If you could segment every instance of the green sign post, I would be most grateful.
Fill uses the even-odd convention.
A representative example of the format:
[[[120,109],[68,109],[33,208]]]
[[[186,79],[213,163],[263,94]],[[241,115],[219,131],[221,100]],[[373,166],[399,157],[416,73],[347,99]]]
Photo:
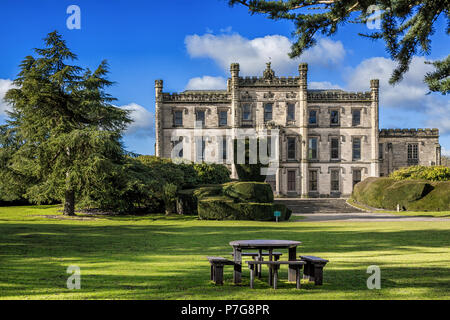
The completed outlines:
[[[281,212],[279,211],[274,211],[274,215],[276,218],[276,222],[278,222],[278,218],[281,217]]]

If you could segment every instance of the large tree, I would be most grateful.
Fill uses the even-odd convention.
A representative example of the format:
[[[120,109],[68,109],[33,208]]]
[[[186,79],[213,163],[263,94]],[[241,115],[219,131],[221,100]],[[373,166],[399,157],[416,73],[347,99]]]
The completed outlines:
[[[379,17],[381,22],[379,31],[360,35],[376,40],[380,39],[384,40],[388,52],[393,60],[397,61],[398,65],[390,79],[391,85],[399,82],[407,71],[414,55],[419,54],[431,54],[431,42],[430,38],[435,32],[434,25],[439,16],[444,16],[447,21],[446,34],[450,35],[450,1],[446,0],[299,0],[281,0],[277,1],[257,0],[227,0],[231,6],[238,4],[248,7],[250,14],[265,14],[271,19],[278,20],[282,19],[293,21],[295,25],[294,35],[296,40],[292,47],[290,55],[291,58],[297,57],[316,43],[316,34],[320,33],[329,36],[337,33],[339,28],[347,23],[355,23],[364,24],[371,18],[375,7],[382,13]],[[436,70],[427,74],[425,80],[429,87],[430,91],[446,94],[450,91],[450,55],[445,60],[432,62]]]
[[[121,143],[121,134],[130,121],[128,112],[109,104],[116,99],[104,92],[112,83],[107,80],[107,64],[104,60],[94,72],[69,63],[77,59],[76,55],[69,50],[61,36],[56,31],[51,33],[44,39],[46,46],[42,49],[35,49],[36,57],[28,56],[21,62],[19,75],[14,81],[15,88],[9,90],[5,96],[5,101],[11,105],[12,109],[8,114],[7,126],[1,129],[4,154],[2,166],[2,185],[12,184],[19,177],[27,182],[22,196],[37,203],[54,200],[63,200],[65,215],[74,215],[76,199],[85,200],[94,186],[101,189],[103,184],[107,184],[115,172],[120,176],[120,167],[126,160],[126,154]]]

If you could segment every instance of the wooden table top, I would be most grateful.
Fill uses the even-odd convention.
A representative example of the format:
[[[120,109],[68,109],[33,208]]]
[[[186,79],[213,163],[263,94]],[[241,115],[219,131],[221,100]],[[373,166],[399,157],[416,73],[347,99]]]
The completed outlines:
[[[295,247],[301,244],[301,242],[299,241],[283,240],[266,240],[260,239],[262,240],[241,240],[231,241],[229,244],[234,247],[247,248],[255,249],[262,248],[290,248]]]

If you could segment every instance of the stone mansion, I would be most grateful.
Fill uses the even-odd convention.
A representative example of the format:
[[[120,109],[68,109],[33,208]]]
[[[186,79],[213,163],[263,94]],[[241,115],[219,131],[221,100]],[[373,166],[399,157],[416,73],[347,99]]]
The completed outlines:
[[[179,157],[194,161],[212,161],[225,163],[231,168],[232,178],[237,178],[231,155],[236,129],[252,129],[256,134],[277,129],[277,167],[265,180],[271,184],[275,194],[299,197],[345,197],[350,195],[355,184],[367,177],[384,176],[401,167],[418,164],[425,165],[440,165],[439,129],[379,129],[379,80],[370,80],[370,90],[365,92],[347,92],[335,89],[324,90],[308,89],[308,65],[304,63],[299,64],[299,77],[277,77],[268,62],[262,77],[239,77],[239,64],[233,62],[226,90],[190,90],[179,93],[163,93],[163,80],[155,80],[156,102],[156,155],[160,157]],[[187,137],[196,130],[208,130],[208,137],[199,139]]]

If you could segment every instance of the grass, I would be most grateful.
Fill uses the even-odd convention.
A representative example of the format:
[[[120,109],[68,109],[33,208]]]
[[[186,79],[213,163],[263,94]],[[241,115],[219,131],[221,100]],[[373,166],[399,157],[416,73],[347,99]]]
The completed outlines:
[[[290,299],[450,299],[450,221],[420,222],[280,222],[200,221],[193,217],[163,215],[102,217],[85,220],[49,219],[43,215],[60,215],[56,206],[37,206],[33,207],[0,207],[0,299]],[[297,251],[302,254],[313,254],[330,260],[324,271],[324,286],[304,284],[302,290],[296,290],[295,285],[285,281],[287,275],[286,268],[282,268],[280,287],[275,292],[263,281],[257,281],[255,290],[248,289],[248,269],[244,268],[244,277],[242,286],[232,285],[232,268],[226,268],[224,286],[215,286],[209,280],[209,266],[205,255],[228,255],[231,251],[228,242],[232,240],[257,238],[301,240],[302,244]],[[68,290],[65,285],[69,275],[65,272],[70,264],[81,267],[81,290]],[[381,267],[381,290],[367,290],[367,268],[370,264]]]
[[[450,211],[398,211],[400,212],[389,210],[379,209],[375,209],[377,213],[388,213],[400,216],[423,217],[450,218]],[[351,198],[347,200],[348,203],[360,209],[368,211],[374,211],[374,209],[355,201],[355,200]]]

